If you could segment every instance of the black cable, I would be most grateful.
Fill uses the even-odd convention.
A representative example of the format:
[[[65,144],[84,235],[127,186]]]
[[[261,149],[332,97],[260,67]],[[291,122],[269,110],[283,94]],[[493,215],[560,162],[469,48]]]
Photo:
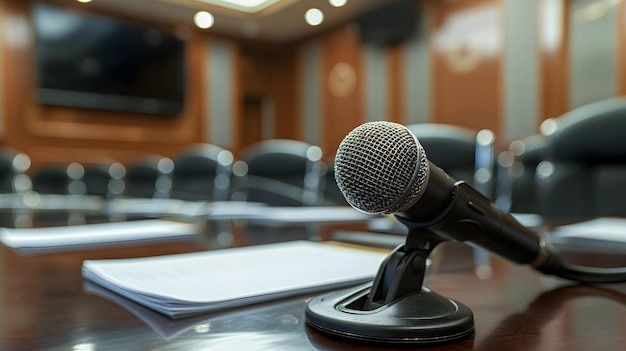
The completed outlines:
[[[592,283],[602,284],[609,283],[621,283],[626,282],[626,267],[605,268],[584,266],[568,264],[564,262],[556,250],[549,250],[549,256],[544,264],[536,269],[543,273],[553,275],[558,277],[583,283]]]
[[[626,282],[626,267],[606,268],[601,268],[572,265],[563,264],[556,272],[552,273],[556,276],[567,279],[585,283],[597,283],[601,284],[606,283],[619,283]]]

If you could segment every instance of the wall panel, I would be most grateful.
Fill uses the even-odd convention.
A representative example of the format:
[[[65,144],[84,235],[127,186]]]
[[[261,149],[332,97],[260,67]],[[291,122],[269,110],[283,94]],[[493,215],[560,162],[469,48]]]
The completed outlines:
[[[403,47],[401,60],[404,66],[402,80],[404,87],[401,92],[404,97],[401,101],[403,101],[403,121],[408,124],[429,122],[432,118],[431,101],[431,65],[428,46],[428,38],[430,23],[430,17],[426,7],[418,13],[418,25],[415,34]]]
[[[322,85],[322,118],[320,122],[323,139],[320,145],[327,156],[334,155],[341,141],[351,130],[365,121],[363,106],[363,91],[364,87],[363,76],[362,48],[357,34],[347,26],[326,34],[320,40],[322,65],[320,81]]]
[[[319,145],[322,139],[319,122],[321,118],[321,110],[320,106],[321,98],[321,84],[320,80],[322,76],[320,72],[321,68],[321,57],[320,46],[316,40],[305,44],[302,48],[298,50],[298,59],[296,80],[298,80],[297,86],[299,90],[298,109],[300,116],[302,129],[300,133],[302,140],[315,145]]]
[[[537,10],[535,1],[504,0],[505,12],[505,41],[503,79],[504,79],[503,94],[504,111],[501,138],[508,140],[524,137],[536,133],[538,129],[539,109],[539,80],[538,67],[539,55],[537,55],[537,29],[536,22]]]
[[[502,23],[503,11],[501,2],[497,0],[469,0],[456,2],[428,2],[429,10],[432,17],[430,46],[432,69],[432,87],[433,117],[431,121],[457,125],[477,130],[487,128],[499,133],[502,128],[502,71],[503,37]]]
[[[617,94],[620,96],[626,96],[626,2],[622,2],[619,3],[617,11],[616,36],[617,68],[616,66],[617,74]]]
[[[537,41],[540,60],[540,81],[541,101],[540,120],[557,117],[568,111],[569,103],[569,74],[569,62],[568,49],[569,39],[568,12],[569,2],[565,0],[539,0],[537,5],[538,17],[538,37]]]
[[[569,57],[570,63],[569,70],[569,88],[570,94],[569,105],[570,109],[582,106],[586,104],[613,97],[617,94],[617,52],[616,47],[617,7],[608,5],[602,11],[597,12],[597,6],[586,0],[571,0],[569,8]]]
[[[242,46],[242,62],[240,66],[241,82],[239,104],[245,105],[245,100],[256,102],[259,110],[256,114],[262,120],[256,133],[256,139],[266,138],[297,139],[302,139],[301,127],[302,120],[298,115],[299,111],[298,92],[299,87],[297,75],[298,59],[294,49],[288,46],[259,43],[255,45],[251,44]],[[251,127],[244,123],[245,117],[242,117],[240,126],[239,135],[246,136],[246,128]],[[242,148],[254,140],[246,140],[242,136]]]

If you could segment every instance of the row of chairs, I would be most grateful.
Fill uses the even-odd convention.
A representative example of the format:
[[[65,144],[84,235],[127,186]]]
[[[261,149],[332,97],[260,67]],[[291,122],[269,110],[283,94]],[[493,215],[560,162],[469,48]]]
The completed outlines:
[[[547,217],[570,218],[585,218],[605,216],[626,216],[626,98],[613,98],[587,105],[573,110],[555,119],[549,119],[542,123],[538,134],[511,143],[510,150],[506,151],[513,156],[513,162],[507,167],[511,182],[504,186],[500,196],[510,198],[510,212],[536,213]]]
[[[31,189],[41,194],[75,194],[96,195],[109,200],[120,196],[134,198],[170,198],[191,201],[222,201],[231,200],[261,202],[281,206],[348,205],[335,182],[332,162],[324,162],[322,148],[297,140],[276,139],[263,141],[244,149],[239,160],[235,159],[230,151],[211,144],[196,144],[189,147],[172,159],[154,155],[148,156],[128,166],[106,160],[83,167],[80,163],[72,163],[65,167],[48,167],[37,170],[32,176],[32,188],[27,180],[22,187],[9,186],[2,188],[2,192],[18,192]],[[491,197],[495,188],[493,173],[494,137],[492,131],[484,130],[478,133],[459,127],[440,124],[416,124],[407,126],[418,138],[427,151],[429,159],[450,173],[453,177],[470,181],[477,189]],[[19,174],[25,174],[29,165],[23,165],[10,171],[3,171],[7,184]],[[26,155],[13,152],[20,159],[28,159]]]
[[[273,205],[290,206],[315,205],[330,202],[322,194],[326,166],[322,161],[322,148],[301,141],[277,139],[264,141],[249,147],[242,152],[242,159],[236,160],[231,152],[216,145],[201,143],[189,146],[172,159],[151,154],[127,166],[114,161],[104,160],[85,166],[76,162],[61,166],[48,166],[33,171],[31,175],[27,176],[30,164],[28,156],[8,148],[0,151],[3,158],[0,162],[0,193],[18,193],[32,191],[41,194],[56,194],[93,195],[108,199],[119,197],[138,198],[170,198],[191,201],[222,201],[233,200],[263,202]]]
[[[557,118],[545,120],[537,134],[511,142],[506,150],[496,150],[494,133],[488,130],[474,131],[464,128],[438,124],[416,124],[407,126],[418,138],[426,152],[428,159],[443,169],[454,178],[467,181],[492,200],[503,211],[515,213],[530,213],[552,218],[587,218],[605,216],[626,216],[626,98],[613,98],[587,105],[573,110]]]
[[[422,123],[407,126],[425,148],[428,159],[457,179],[467,181],[495,202],[502,210],[518,213],[534,213],[551,217],[624,216],[626,211],[626,99],[611,99],[579,108],[558,118],[544,121],[541,133],[511,142],[509,148],[501,152],[496,151],[494,133],[488,130],[477,131],[450,125]],[[233,200],[261,202],[279,206],[347,205],[335,183],[332,163],[324,162],[321,148],[298,140],[266,140],[244,149],[238,161],[229,150],[210,144],[197,144],[191,146],[172,159],[152,156],[125,167],[115,162],[104,162],[84,168],[76,162],[63,169],[41,169],[32,176],[32,190],[42,193],[63,193],[97,195],[106,198],[120,196],[144,198],[170,198],[186,200],[222,201]],[[29,181],[24,175],[29,166],[28,157],[12,149],[5,149],[0,166],[0,184],[2,192],[19,192],[27,188]]]

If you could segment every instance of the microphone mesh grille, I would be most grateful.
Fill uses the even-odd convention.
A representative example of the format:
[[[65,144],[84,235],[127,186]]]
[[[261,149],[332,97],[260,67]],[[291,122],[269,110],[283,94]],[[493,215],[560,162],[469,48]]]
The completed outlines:
[[[347,135],[339,146],[334,163],[336,181],[339,188],[350,205],[363,212],[389,214],[403,211],[416,199],[420,197],[423,186],[428,176],[428,163],[424,151],[414,135],[405,127],[397,123],[379,121],[366,123],[356,128]]]

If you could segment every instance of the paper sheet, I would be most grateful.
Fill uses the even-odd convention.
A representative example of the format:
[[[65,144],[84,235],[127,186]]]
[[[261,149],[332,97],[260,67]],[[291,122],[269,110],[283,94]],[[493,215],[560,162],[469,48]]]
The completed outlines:
[[[88,260],[83,263],[83,276],[88,279],[125,297],[172,318],[178,318],[216,310],[311,292],[361,283],[372,280],[386,254],[306,241],[293,241],[281,243],[166,256],[115,260]]]
[[[601,217],[599,218],[572,224],[556,227],[550,233],[549,238],[552,243],[585,252],[596,252],[626,254],[626,218]]]
[[[0,241],[4,244],[15,249],[36,250],[53,250],[102,244],[108,244],[148,240],[156,240],[169,239],[197,235],[200,230],[198,225],[192,223],[153,219],[155,220],[143,220],[92,224],[68,226],[37,228],[0,228]]]

